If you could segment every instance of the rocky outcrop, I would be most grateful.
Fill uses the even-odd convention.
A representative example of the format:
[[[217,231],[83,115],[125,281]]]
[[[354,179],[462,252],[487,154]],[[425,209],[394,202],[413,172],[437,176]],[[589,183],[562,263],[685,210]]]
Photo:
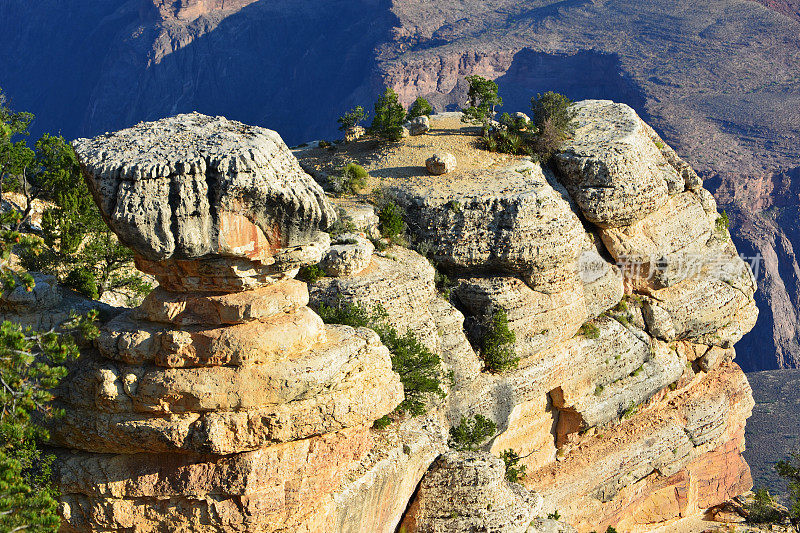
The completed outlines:
[[[276,133],[194,113],[143,125],[114,134],[74,143],[84,172],[105,219],[123,242],[133,249],[139,266],[158,277],[161,286],[139,306],[104,325],[95,350],[85,354],[63,382],[57,396],[67,415],[52,428],[53,444],[72,450],[60,454],[57,476],[65,531],[118,530],[268,531],[318,529],[335,506],[331,495],[372,449],[371,422],[392,411],[404,396],[386,349],[372,330],[327,325],[309,308],[306,284],[292,279],[298,267],[318,261],[329,239],[322,231],[333,216],[320,188],[304,173]]]
[[[391,248],[362,273],[349,278],[323,279],[312,288],[312,300],[329,302],[336,298],[370,307],[381,303],[398,328],[415,332],[441,354],[446,369],[449,360],[475,361],[455,368],[449,395],[440,405],[447,425],[478,412],[496,422],[499,433],[485,445],[495,456],[510,448],[521,456],[529,474],[522,483],[543,496],[543,513],[558,511],[582,532],[601,531],[609,525],[643,530],[680,517],[692,516],[749,488],[748,465],[741,459],[743,427],[753,405],[749,387],[734,359],[733,345],[756,320],[753,276],[737,254],[714,203],[690,167],[676,156],[630,108],[605,101],[579,102],[579,134],[564,154],[558,156],[555,173],[522,159],[479,169],[461,169],[438,182],[394,181],[390,193],[405,210],[414,241],[454,283],[449,300],[431,299],[434,271],[419,254]],[[498,373],[482,372],[476,354],[489,317],[503,309],[516,339],[517,368]],[[432,492],[444,473],[436,466],[424,477],[406,524],[458,524],[444,509],[444,495]],[[426,323],[447,324],[446,342],[433,343]],[[462,321],[469,341],[450,323]],[[468,466],[453,478],[471,479]]]
[[[510,533],[525,533],[541,511],[541,497],[530,493],[520,485],[505,480],[505,467],[501,459],[484,452],[461,452],[451,451],[440,456],[425,476],[413,501],[400,527],[410,533],[438,532],[499,531]]]
[[[643,530],[704,511],[750,488],[749,470],[741,457],[744,424],[754,403],[732,346],[755,322],[754,283],[697,176],[629,108],[605,101],[579,102],[579,132],[552,171],[524,158],[502,156],[480,168],[460,168],[437,180],[394,179],[387,191],[405,211],[411,240],[426,255],[395,245],[376,252],[362,234],[374,229],[374,211],[355,204],[342,205],[355,215],[332,247],[321,231],[334,217],[325,197],[280,143],[268,144],[269,132],[199,115],[182,116],[75,145],[96,196],[125,186],[129,203],[110,202],[102,211],[139,257],[138,263],[164,281],[141,305],[105,323],[94,350],[88,350],[57,393],[66,414],[51,431],[58,450],[57,479],[63,493],[61,509],[67,531],[189,529],[205,531],[459,531],[471,528],[532,533],[571,531],[571,527],[538,517],[557,511],[581,533],[613,527]],[[372,330],[325,324],[309,307],[344,302],[382,311],[399,335],[412,334],[442,361],[437,375],[448,395],[427,397],[424,417],[393,415],[388,429],[369,429],[404,398],[387,349]],[[164,152],[165,163],[147,160],[149,174],[138,171],[119,154],[144,154],[159,133],[184,139],[203,153],[181,148],[188,161],[210,160],[217,139],[236,163],[188,167]],[[485,368],[479,353],[489,320],[502,309],[515,336],[516,366],[501,372]],[[448,451],[448,428],[475,413],[491,419],[497,428],[474,454]],[[169,191],[190,182],[221,201],[182,211]],[[501,452],[514,449],[528,472],[521,485],[506,482]],[[294,279],[295,269],[321,260],[327,275],[309,287]],[[173,240],[172,248],[153,237],[160,226]],[[186,229],[197,222],[204,228],[202,237]],[[236,231],[224,232],[234,218]]]

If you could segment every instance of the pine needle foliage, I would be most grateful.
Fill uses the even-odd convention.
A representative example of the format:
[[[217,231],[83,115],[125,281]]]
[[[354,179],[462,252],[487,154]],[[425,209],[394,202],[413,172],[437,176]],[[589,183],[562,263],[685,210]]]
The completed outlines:
[[[450,428],[449,432],[450,436],[448,443],[450,447],[460,451],[473,451],[477,450],[489,439],[495,435],[497,428],[496,423],[480,414],[476,414],[471,418],[461,417],[459,424]]]
[[[399,375],[404,388],[405,398],[396,410],[401,413],[407,412],[414,416],[423,415],[426,411],[426,402],[432,394],[443,398],[446,394],[441,385],[441,362],[439,357],[422,344],[411,331],[401,334],[388,323],[388,314],[380,305],[370,310],[358,304],[340,301],[330,305],[321,303],[316,310],[325,323],[347,325],[353,327],[366,327],[374,330],[391,353],[392,367]]]
[[[491,372],[501,372],[505,370],[516,368],[519,359],[514,350],[516,339],[515,333],[509,329],[507,315],[504,310],[497,310],[492,314],[487,327],[487,331],[481,340],[481,353],[487,370]]]

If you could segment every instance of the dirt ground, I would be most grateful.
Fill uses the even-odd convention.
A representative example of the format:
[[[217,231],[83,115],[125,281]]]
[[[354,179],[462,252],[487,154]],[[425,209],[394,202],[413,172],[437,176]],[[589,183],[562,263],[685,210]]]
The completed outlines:
[[[336,144],[335,149],[325,148],[295,149],[295,154],[307,170],[332,174],[348,163],[353,162],[361,164],[371,175],[365,192],[380,186],[388,186],[404,184],[425,186],[434,181],[441,184],[456,183],[463,179],[480,179],[481,171],[488,171],[506,166],[523,158],[506,154],[492,153],[479,147],[479,128],[461,122],[458,114],[432,115],[431,120],[431,129],[427,134],[408,137],[396,143],[382,141],[372,138],[366,138],[353,142]],[[449,152],[455,156],[457,163],[456,170],[443,176],[430,177],[425,166],[426,159],[438,152]]]

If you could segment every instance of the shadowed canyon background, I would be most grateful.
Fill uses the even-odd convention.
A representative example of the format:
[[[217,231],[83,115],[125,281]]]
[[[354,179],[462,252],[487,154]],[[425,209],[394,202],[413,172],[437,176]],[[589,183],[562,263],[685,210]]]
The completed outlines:
[[[527,110],[531,95],[553,89],[576,99],[607,98],[631,104],[700,173],[732,220],[735,243],[743,255],[764,257],[758,268],[760,321],[738,345],[738,361],[746,371],[800,365],[800,267],[794,250],[800,248],[800,8],[797,0],[721,0],[712,2],[628,0],[480,0],[333,0],[326,2],[302,0],[84,0],[75,3],[62,0],[1,0],[0,5],[0,83],[15,108],[38,114],[33,133],[58,132],[69,138],[88,136],[194,109],[276,129],[290,145],[314,138],[336,136],[336,117],[357,103],[370,107],[382,85],[394,86],[406,105],[421,94],[441,110],[459,109],[465,94],[464,75],[479,74],[497,79],[508,111]]]

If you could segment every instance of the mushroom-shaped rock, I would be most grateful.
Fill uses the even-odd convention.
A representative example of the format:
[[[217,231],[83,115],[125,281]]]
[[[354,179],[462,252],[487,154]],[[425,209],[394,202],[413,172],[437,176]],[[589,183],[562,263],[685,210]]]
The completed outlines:
[[[239,290],[256,287],[304,264],[318,261],[327,244],[327,235],[322,232],[336,218],[321,189],[304,171],[276,132],[217,117],[193,113],[172,117],[89,139],[76,139],[74,146],[91,191],[106,221],[123,243],[134,250],[139,268],[156,276],[160,284],[171,290]]]
[[[454,155],[450,153],[437,153],[426,160],[426,167],[429,173],[433,175],[442,175],[452,171],[456,168],[456,159]]]

